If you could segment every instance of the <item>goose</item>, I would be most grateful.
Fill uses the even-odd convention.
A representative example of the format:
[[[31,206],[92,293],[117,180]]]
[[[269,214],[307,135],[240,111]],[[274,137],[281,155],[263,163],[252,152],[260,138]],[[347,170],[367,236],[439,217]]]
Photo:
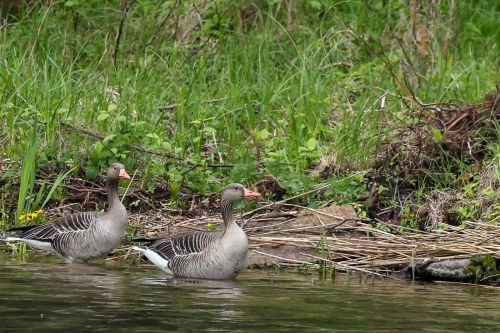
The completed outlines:
[[[127,212],[118,195],[118,179],[130,179],[123,165],[119,163],[114,163],[108,168],[106,187],[109,210],[105,212],[82,212],[64,216],[55,221],[41,225],[10,229],[21,233],[17,236],[5,238],[5,242],[22,242],[36,249],[54,252],[65,258],[69,262],[79,259],[85,260],[105,255],[115,248],[123,240],[128,222]]]
[[[233,278],[246,267],[246,260],[248,248],[248,240],[244,232],[234,220],[233,211],[233,205],[237,202],[244,199],[258,199],[261,195],[251,191],[240,184],[234,184],[226,185],[221,194],[221,213],[224,223],[224,229],[220,232],[197,232],[154,240],[146,246],[133,246],[132,249],[142,252],[150,261],[168,274],[179,277],[210,279],[224,279]]]

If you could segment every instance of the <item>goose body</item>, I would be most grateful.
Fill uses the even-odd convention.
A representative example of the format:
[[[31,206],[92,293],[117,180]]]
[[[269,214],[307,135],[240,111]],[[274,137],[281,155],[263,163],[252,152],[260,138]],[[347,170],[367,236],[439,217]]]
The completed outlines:
[[[115,163],[108,169],[107,188],[109,210],[103,213],[91,212],[78,213],[65,216],[53,222],[42,225],[26,227],[12,230],[22,231],[19,235],[5,238],[6,242],[23,242],[33,248],[40,250],[52,251],[64,257],[69,261],[80,259],[84,260],[105,255],[119,245],[123,239],[128,222],[126,209],[118,198],[118,179],[130,179],[122,164]]]
[[[198,232],[159,239],[143,247],[134,246],[133,249],[140,251],[154,264],[169,274],[177,276],[194,278],[221,279],[233,278],[246,267],[246,260],[248,249],[248,240],[244,232],[234,221],[232,210],[233,203],[243,199],[259,198],[260,195],[245,188],[239,184],[232,184],[225,187],[222,193],[221,204],[221,210],[225,228],[222,232]]]

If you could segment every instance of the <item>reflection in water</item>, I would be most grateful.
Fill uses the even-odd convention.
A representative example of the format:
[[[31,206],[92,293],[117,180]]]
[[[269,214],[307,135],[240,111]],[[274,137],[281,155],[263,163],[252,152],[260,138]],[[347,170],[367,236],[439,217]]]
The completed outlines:
[[[315,275],[279,274],[252,271],[243,273],[238,280],[219,281],[170,278],[153,267],[112,266],[104,262],[85,264],[67,264],[57,257],[30,256],[24,263],[4,254],[0,254],[0,332],[48,332],[73,330],[79,332],[162,332],[174,330],[183,331],[242,331],[246,332],[277,331],[341,332],[346,331],[421,331],[438,332],[471,331],[500,331],[500,291],[490,288],[444,284],[416,284],[339,276],[335,281],[318,279]]]
[[[242,284],[235,280],[210,280],[202,279],[176,278],[168,276],[159,279],[157,278],[149,278],[145,277],[136,281],[145,285],[164,286],[175,288],[193,289],[196,296],[210,298],[236,299],[242,296]]]
[[[151,278],[144,278],[137,280],[146,285],[152,285],[157,286],[162,285],[166,287],[177,288],[181,289],[180,292],[190,291],[195,299],[199,299],[194,303],[202,306],[207,304],[203,299],[207,298],[217,300],[237,300],[243,297],[242,283],[235,280],[214,280],[182,278],[176,278],[167,276],[163,279]],[[214,307],[212,310],[212,314],[222,321],[229,320],[234,320],[243,315],[243,312],[236,309],[231,309],[224,307],[219,309]]]
[[[25,273],[29,274],[29,279],[35,281],[37,285],[47,285],[56,292],[70,288],[75,288],[87,291],[90,298],[96,302],[96,298],[101,302],[111,305],[119,306],[122,302],[122,297],[124,289],[123,279],[123,275],[120,271],[100,265],[91,263],[87,264],[83,263],[76,263],[68,264],[64,262],[50,263],[36,263],[36,269],[33,271],[33,264],[28,263],[23,265],[16,266],[18,273]],[[24,288],[35,291],[32,285],[26,281]]]

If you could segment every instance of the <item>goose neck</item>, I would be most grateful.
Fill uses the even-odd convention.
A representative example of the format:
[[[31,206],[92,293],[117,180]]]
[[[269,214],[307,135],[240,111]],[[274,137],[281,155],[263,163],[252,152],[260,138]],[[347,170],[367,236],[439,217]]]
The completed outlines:
[[[232,202],[229,202],[225,200],[221,200],[221,213],[224,223],[225,229],[227,229],[234,221],[233,209],[233,205]]]
[[[108,177],[106,187],[108,202],[109,207],[110,211],[113,207],[115,207],[122,203],[119,199],[118,188],[118,179],[112,177]]]

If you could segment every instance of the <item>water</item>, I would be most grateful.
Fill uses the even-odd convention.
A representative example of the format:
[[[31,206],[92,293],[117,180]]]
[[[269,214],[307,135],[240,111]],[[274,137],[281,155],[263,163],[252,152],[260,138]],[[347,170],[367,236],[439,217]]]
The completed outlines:
[[[477,286],[462,286],[454,284],[428,284],[339,276],[333,281],[320,279],[315,275],[304,275],[258,271],[246,271],[235,281],[195,281],[170,279],[153,267],[117,266],[103,261],[90,264],[67,264],[58,257],[30,255],[24,262],[0,252],[0,332],[84,332],[167,332],[171,331],[194,332],[307,332],[415,332],[500,332],[500,290]]]

